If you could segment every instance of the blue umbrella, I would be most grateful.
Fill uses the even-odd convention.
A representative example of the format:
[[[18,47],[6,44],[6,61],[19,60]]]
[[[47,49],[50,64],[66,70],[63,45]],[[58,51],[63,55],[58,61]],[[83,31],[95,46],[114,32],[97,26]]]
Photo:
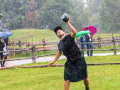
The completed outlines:
[[[3,37],[7,34],[5,32],[0,32],[0,37]]]
[[[10,32],[10,30],[1,28],[0,31],[3,32]]]
[[[4,37],[2,38],[5,39],[13,35],[13,33],[9,31],[5,32],[0,32],[0,37]]]

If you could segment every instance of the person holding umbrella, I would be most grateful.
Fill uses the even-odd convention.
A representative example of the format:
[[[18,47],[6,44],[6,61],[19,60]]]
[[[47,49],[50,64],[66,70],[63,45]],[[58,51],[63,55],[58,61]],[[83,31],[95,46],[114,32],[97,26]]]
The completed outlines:
[[[93,56],[93,49],[92,36],[91,34],[86,34],[85,37],[86,37],[86,41],[87,51],[87,55],[89,56]],[[86,31],[89,31],[89,28],[87,28]],[[92,50],[89,50],[90,49]]]
[[[85,36],[85,34],[81,34],[83,35],[81,36],[79,41],[81,42],[81,46],[82,52],[81,50],[82,56],[83,58],[84,56],[84,52],[86,39]]]
[[[5,46],[4,42],[3,37],[0,37],[0,51],[3,51],[3,49]],[[3,60],[4,59],[3,52],[0,52],[0,54],[1,60]],[[0,61],[1,63],[1,67],[4,67],[5,61],[4,61]],[[5,57],[5,59],[6,59],[6,58]]]
[[[76,29],[71,25],[69,21],[70,19],[70,17],[68,21],[65,21],[65,22],[68,26],[72,32],[71,34],[65,35],[65,32],[64,32],[62,27],[61,26],[57,26],[54,30],[54,31],[56,34],[60,39],[60,41],[58,45],[58,52],[55,57],[54,60],[48,63],[48,66],[52,66],[52,64],[53,64],[58,60],[62,53],[63,51],[63,53],[67,58],[67,60],[65,64],[64,75],[64,81],[65,79],[64,88],[65,90],[69,90],[70,84],[70,82],[77,82],[83,80],[84,80],[84,85],[85,83],[86,90],[89,90],[89,80],[87,74],[87,65],[85,60],[84,57],[81,57],[81,53],[76,43],[75,44],[75,40],[74,40],[77,33]]]
[[[13,33],[9,31],[5,31],[7,32],[0,32],[0,51],[7,51],[7,47],[5,42],[3,41],[6,39],[12,35]],[[7,59],[8,52],[3,52],[5,53],[0,53],[1,59]],[[4,67],[5,61],[1,61],[1,67]],[[6,41],[7,41],[8,40],[6,40]],[[7,42],[7,44],[8,44],[8,43]]]
[[[85,36],[86,34],[90,34],[90,31],[81,31],[76,34],[76,38],[80,37],[80,40],[79,41],[81,42],[81,49],[83,50],[81,52],[82,53],[82,57],[84,57],[84,49],[85,49],[86,37]],[[81,36],[81,37],[80,36]]]
[[[84,27],[85,28],[81,31],[90,31],[90,34],[85,35],[86,39],[86,45],[88,50],[87,51],[87,55],[89,56],[93,56],[93,49],[92,36],[97,32],[97,28],[92,26],[88,26]],[[89,50],[90,49],[92,50]]]

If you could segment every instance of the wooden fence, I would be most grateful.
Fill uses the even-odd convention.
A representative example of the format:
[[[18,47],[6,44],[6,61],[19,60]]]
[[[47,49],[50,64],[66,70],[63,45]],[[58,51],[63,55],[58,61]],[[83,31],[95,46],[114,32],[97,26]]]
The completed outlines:
[[[35,63],[36,63],[36,58],[47,56],[52,55],[56,55],[53,53],[54,54],[49,54],[45,55],[35,56],[35,52],[38,51],[46,51],[55,50],[59,49],[57,47],[58,42],[46,42],[43,38],[42,42],[37,42],[31,43],[28,41],[22,43],[19,39],[18,43],[17,44],[14,40],[13,43],[9,43],[9,46],[13,46],[15,48],[9,48],[9,52],[11,53],[20,52],[18,53],[27,52],[25,53],[30,52],[32,52],[32,57],[26,58],[24,58],[20,59],[22,58],[10,59],[5,60],[7,61],[22,60],[28,59],[32,59],[32,62]],[[111,49],[106,50],[102,49],[93,49],[93,51],[114,51],[114,55],[116,55],[117,50],[120,50],[120,49],[116,48],[116,45],[120,45],[120,36],[118,37],[106,38],[102,38],[98,37],[98,38],[93,40],[94,47],[98,47],[99,48],[103,46],[106,46],[113,45],[113,48]],[[76,42],[78,45],[80,49],[80,44],[81,44],[77,39]],[[25,46],[25,48],[22,48],[22,46]],[[19,48],[16,48],[17,45]],[[0,52],[4,52],[5,51],[0,51]],[[85,50],[87,50],[86,48]],[[0,61],[2,61],[1,59]]]
[[[53,50],[57,50],[57,45],[59,42],[58,41],[54,42],[48,42],[44,39],[42,39],[42,42],[37,42],[31,43],[28,41],[24,42],[20,42],[22,41],[20,40],[16,42],[14,41],[9,43],[9,46],[12,46],[14,48],[9,48],[9,50],[21,50],[24,45],[24,49],[28,49],[32,47],[33,46],[34,46],[38,49],[36,50],[42,51]],[[109,46],[113,45],[113,43],[114,41],[116,45],[120,45],[120,36],[116,37],[106,38],[100,38],[99,35],[97,39],[93,39],[93,42],[92,42],[94,45],[94,47],[98,47],[99,48],[105,46]],[[76,42],[79,47],[80,48],[81,48],[80,44],[82,44],[78,41],[80,40],[76,40]]]

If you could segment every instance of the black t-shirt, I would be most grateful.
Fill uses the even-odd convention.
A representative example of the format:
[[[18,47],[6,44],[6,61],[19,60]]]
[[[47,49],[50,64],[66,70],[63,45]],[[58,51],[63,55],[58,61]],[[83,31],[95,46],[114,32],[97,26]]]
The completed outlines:
[[[74,38],[71,38],[70,34],[68,35],[66,35],[62,41],[61,39],[58,45],[58,47],[59,51],[63,51],[63,54],[68,58],[66,59],[70,61],[73,62],[79,58],[81,57],[81,53],[77,45],[74,40]]]

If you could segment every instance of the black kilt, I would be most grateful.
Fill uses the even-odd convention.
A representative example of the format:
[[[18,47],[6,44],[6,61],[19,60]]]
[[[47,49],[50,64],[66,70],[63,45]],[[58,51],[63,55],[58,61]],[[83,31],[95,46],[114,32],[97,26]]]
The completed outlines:
[[[78,82],[78,81],[86,79],[88,77],[87,74],[87,66],[86,62],[84,58],[80,58],[80,59],[75,60],[77,61],[71,62],[67,60],[65,64],[64,75],[64,80],[70,80],[70,82]]]

